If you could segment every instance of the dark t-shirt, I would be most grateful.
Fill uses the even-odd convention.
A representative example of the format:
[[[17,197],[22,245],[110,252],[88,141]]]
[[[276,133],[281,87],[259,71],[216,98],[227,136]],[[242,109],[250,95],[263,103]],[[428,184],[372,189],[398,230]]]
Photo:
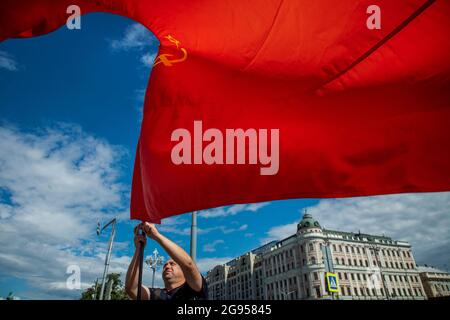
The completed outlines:
[[[150,292],[150,300],[208,300],[208,290],[206,280],[202,275],[202,286],[201,291],[197,292],[190,287],[187,282],[178,287],[171,290],[164,289],[158,288],[149,288]]]

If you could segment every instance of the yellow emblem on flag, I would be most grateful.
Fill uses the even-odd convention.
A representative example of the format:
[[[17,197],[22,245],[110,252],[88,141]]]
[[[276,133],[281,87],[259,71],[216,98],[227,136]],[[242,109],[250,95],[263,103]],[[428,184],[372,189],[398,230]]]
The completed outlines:
[[[180,57],[173,59],[169,58],[169,57],[173,57],[175,55],[166,53],[158,55],[153,65],[154,66],[158,65],[159,63],[163,63],[164,65],[169,67],[176,63],[182,62],[186,60],[187,58],[187,50],[184,48],[180,47],[181,42],[170,35],[167,35],[165,38],[175,45],[178,50],[179,50],[181,54]]]

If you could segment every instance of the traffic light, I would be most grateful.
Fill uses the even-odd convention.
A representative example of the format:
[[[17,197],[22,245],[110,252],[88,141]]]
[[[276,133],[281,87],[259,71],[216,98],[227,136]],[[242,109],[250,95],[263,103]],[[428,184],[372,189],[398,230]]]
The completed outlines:
[[[97,235],[100,235],[101,231],[101,226],[99,221],[97,224],[97,230],[96,231]]]

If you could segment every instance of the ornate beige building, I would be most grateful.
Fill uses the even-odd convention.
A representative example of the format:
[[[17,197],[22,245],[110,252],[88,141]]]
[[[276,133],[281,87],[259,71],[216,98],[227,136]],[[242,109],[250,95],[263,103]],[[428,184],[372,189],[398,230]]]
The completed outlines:
[[[277,300],[308,299],[425,299],[426,297],[409,243],[393,240],[389,237],[329,230],[325,229],[309,214],[305,214],[297,227],[297,233],[279,241],[274,241],[234,259],[223,265],[218,265],[208,272],[206,277],[209,287],[209,298],[215,300],[229,299],[234,300],[257,299]],[[338,293],[328,293],[326,276],[326,271],[335,273],[338,279]]]
[[[433,298],[437,298],[446,297],[450,296],[450,273],[437,269],[433,267],[423,266],[419,266],[418,268],[421,280],[426,294],[429,299]]]

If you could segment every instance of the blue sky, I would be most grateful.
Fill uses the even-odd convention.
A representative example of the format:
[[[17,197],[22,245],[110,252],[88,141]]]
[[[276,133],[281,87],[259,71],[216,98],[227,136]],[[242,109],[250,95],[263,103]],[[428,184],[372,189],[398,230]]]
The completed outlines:
[[[0,296],[6,296],[11,290],[22,299],[62,299],[79,297],[80,290],[69,290],[65,287],[67,266],[74,264],[80,266],[82,286],[87,286],[101,276],[108,235],[95,236],[97,220],[105,222],[112,217],[119,217],[117,237],[110,270],[124,274],[133,253],[132,230],[135,222],[128,220],[129,195],[135,151],[139,133],[144,92],[158,46],[158,40],[141,26],[128,19],[108,14],[90,14],[82,17],[82,30],[69,30],[64,27],[48,35],[30,39],[9,40],[0,44]],[[321,199],[293,200],[215,208],[199,213],[198,264],[202,272],[271,240],[287,237],[293,233],[305,207],[326,227],[332,229],[380,234],[411,242],[417,262],[447,268],[450,263],[450,244],[449,193],[433,193],[335,199]],[[164,220],[159,230],[188,250],[189,242],[190,215],[186,214]],[[148,256],[154,248],[165,254],[155,243],[149,242],[146,251]],[[147,269],[143,280],[150,284],[150,273]],[[159,274],[155,283],[163,284]]]

